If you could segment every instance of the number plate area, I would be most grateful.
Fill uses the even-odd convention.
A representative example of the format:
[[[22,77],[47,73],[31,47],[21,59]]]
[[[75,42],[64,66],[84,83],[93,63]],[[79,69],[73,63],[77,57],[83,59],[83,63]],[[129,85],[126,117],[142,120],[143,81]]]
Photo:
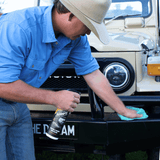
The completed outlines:
[[[62,130],[60,136],[59,134],[59,139],[78,139],[78,124],[73,122],[67,122],[63,125]],[[46,133],[49,128],[49,124],[50,126],[51,121],[38,121],[32,120],[32,124],[34,136],[37,137],[47,137],[46,134]]]

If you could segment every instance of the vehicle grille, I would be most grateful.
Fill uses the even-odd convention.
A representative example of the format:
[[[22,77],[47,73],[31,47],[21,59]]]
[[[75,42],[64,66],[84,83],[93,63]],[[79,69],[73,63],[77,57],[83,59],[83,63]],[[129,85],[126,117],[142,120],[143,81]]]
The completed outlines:
[[[40,87],[42,88],[54,90],[56,91],[57,90],[63,90],[67,89],[71,88],[69,89],[74,89],[83,93],[87,93],[88,92],[87,89],[87,85],[83,78],[84,77],[79,77],[75,76],[70,78],[66,78],[66,76],[58,76],[58,78],[54,78],[57,76],[53,76],[49,78],[45,81],[45,83]]]

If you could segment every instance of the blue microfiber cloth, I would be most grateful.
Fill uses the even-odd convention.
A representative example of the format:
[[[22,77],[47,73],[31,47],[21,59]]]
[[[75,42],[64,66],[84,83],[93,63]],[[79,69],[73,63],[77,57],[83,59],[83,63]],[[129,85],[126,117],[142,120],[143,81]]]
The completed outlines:
[[[144,119],[148,118],[148,116],[145,111],[145,110],[141,108],[137,108],[129,106],[126,106],[126,108],[134,110],[136,110],[138,114],[142,114],[143,116],[139,118],[132,118],[134,119],[130,118],[129,118],[119,114],[118,115],[121,119],[122,120],[129,120],[140,119]]]

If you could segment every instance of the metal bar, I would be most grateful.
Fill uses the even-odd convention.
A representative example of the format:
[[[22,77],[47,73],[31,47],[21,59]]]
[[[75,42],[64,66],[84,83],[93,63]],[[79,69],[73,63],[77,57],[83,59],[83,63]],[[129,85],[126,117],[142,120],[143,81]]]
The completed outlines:
[[[88,87],[89,100],[91,108],[91,112],[92,120],[103,120],[104,116],[104,107],[103,106],[101,102],[100,104],[100,101],[99,97],[97,97],[93,91]]]
[[[119,97],[123,102],[125,105],[132,105],[137,104],[141,105],[139,104],[147,105],[151,105],[151,106],[155,105],[159,105],[160,103],[160,96],[119,96]]]

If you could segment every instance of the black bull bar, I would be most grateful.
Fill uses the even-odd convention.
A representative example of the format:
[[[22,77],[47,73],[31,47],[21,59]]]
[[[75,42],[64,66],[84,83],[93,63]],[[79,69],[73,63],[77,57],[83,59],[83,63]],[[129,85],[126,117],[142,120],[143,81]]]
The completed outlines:
[[[116,113],[112,113],[106,114],[103,107],[107,105],[97,97],[91,89],[88,89],[90,103],[91,109],[91,113],[90,118],[84,119],[85,115],[81,115],[74,113],[69,116],[67,120],[66,125],[70,124],[76,126],[76,133],[75,137],[69,137],[61,136],[58,141],[54,141],[46,138],[45,135],[41,134],[35,135],[35,138],[44,137],[49,141],[44,143],[45,147],[52,148],[51,150],[57,150],[59,145],[59,150],[63,149],[61,145],[67,143],[67,145],[72,145],[72,151],[82,150],[82,152],[86,151],[86,147],[77,147],[83,144],[92,146],[95,145],[102,145],[106,148],[105,152],[110,154],[121,153],[125,153],[130,151],[139,150],[144,150],[149,149],[160,146],[160,111],[153,112],[153,107],[160,105],[160,96],[123,96],[119,97],[123,102],[126,105],[137,107],[143,107],[148,115],[149,117],[146,119],[138,119],[130,121],[124,121],[120,120]],[[36,118],[32,117],[33,123],[47,123],[49,124],[52,120],[52,118]],[[38,141],[34,144],[39,147],[43,147],[43,141]],[[94,147],[87,147],[88,150]],[[77,118],[81,116],[83,118]]]

